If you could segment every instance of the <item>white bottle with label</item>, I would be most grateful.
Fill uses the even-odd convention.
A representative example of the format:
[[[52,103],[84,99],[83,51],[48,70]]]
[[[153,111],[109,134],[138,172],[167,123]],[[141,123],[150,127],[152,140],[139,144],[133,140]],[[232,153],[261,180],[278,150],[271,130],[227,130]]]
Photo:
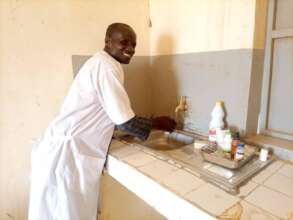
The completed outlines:
[[[211,120],[209,126],[209,138],[208,136],[209,141],[214,142],[218,141],[217,140],[217,130],[220,130],[224,128],[224,123],[223,119],[225,114],[223,108],[223,102],[221,101],[217,101],[214,108],[213,109],[211,115]]]

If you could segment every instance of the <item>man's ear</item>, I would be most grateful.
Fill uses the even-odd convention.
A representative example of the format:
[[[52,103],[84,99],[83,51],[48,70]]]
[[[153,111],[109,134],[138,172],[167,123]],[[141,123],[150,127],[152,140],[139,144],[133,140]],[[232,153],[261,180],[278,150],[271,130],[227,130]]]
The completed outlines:
[[[111,39],[112,38],[106,37],[105,40],[105,44],[107,47],[111,47],[112,42]]]

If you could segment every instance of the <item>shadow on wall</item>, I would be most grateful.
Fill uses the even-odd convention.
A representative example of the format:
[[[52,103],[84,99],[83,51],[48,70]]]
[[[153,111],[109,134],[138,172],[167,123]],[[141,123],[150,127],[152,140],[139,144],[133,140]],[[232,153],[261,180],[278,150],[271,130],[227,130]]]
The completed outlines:
[[[75,77],[82,66],[91,56],[89,55],[72,55],[72,64],[73,74],[73,78],[75,78]]]
[[[178,104],[178,100],[180,99],[178,92],[179,86],[178,74],[176,74],[178,71],[175,64],[174,56],[170,55],[163,56],[164,57],[168,57],[168,59],[157,59],[161,56],[153,56],[149,59],[151,59],[150,71],[152,87],[152,96],[153,112],[151,112],[157,116],[162,115],[168,115],[175,118],[175,109]],[[161,35],[156,45],[156,50],[161,54],[174,54],[175,44],[172,37],[167,35]],[[159,106],[159,111],[157,111],[157,106]]]

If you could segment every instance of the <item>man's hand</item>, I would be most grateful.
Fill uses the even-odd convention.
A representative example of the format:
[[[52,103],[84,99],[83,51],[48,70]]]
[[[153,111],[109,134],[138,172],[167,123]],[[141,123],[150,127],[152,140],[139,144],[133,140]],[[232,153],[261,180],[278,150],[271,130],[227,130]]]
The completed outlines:
[[[175,129],[176,125],[176,122],[171,118],[167,116],[160,116],[158,117],[152,118],[152,124],[153,124],[152,126],[153,128],[166,131],[171,132]]]

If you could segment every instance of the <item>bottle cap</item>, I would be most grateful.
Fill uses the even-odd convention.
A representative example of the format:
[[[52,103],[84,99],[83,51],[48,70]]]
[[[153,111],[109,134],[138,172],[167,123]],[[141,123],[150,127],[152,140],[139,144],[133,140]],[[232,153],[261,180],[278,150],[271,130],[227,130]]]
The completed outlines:
[[[234,138],[232,139],[240,140],[240,133],[238,132],[234,132],[232,136]]]
[[[237,147],[244,147],[245,145],[245,144],[241,142],[237,144]]]
[[[216,104],[216,106],[222,107],[223,103],[223,101],[217,101]]]

